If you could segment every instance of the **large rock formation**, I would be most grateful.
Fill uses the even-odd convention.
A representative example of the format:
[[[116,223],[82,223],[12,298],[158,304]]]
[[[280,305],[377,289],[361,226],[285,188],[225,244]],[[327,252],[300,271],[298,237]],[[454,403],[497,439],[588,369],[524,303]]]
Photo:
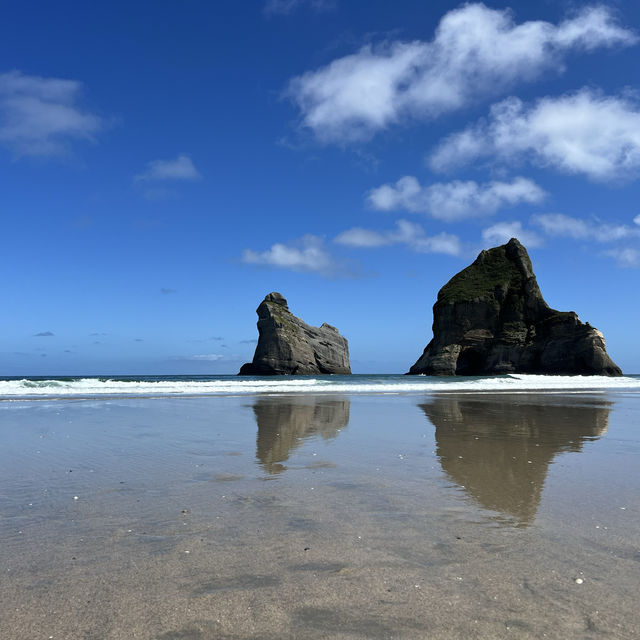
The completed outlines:
[[[550,308],[543,299],[526,249],[513,237],[507,244],[481,252],[473,264],[457,274],[440,290],[434,308],[433,337],[418,360],[410,369],[410,374],[445,375],[490,375],[512,373],[622,375],[621,369],[607,356],[603,334],[587,323],[582,323],[575,312],[561,312]]]
[[[325,323],[320,328],[309,326],[290,312],[286,300],[279,292],[269,293],[257,309],[259,338],[253,361],[242,366],[238,375],[285,375],[350,374],[348,344],[335,327]]]

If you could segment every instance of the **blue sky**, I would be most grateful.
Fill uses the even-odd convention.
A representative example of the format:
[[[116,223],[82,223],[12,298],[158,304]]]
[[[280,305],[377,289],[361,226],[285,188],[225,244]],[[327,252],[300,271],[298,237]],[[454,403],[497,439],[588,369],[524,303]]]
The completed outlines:
[[[640,372],[638,279],[640,275],[640,6],[630,0],[599,4],[567,2],[469,3],[300,0],[85,3],[14,2],[0,25],[0,209],[3,217],[4,309],[0,323],[0,375],[155,373],[233,373],[252,356],[257,335],[255,309],[268,291],[282,291],[294,312],[310,324],[332,323],[349,339],[353,372],[405,372],[431,338],[432,306],[440,287],[483,249],[517,236],[529,249],[543,294],[552,307],[574,311],[604,332],[612,358],[628,373]]]

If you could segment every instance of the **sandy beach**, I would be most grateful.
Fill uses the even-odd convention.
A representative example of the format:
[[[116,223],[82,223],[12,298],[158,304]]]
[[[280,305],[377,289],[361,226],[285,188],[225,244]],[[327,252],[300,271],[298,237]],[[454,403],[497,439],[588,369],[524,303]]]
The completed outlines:
[[[168,640],[320,638],[632,638],[640,636],[640,618],[636,603],[640,549],[640,477],[638,473],[640,406],[633,392],[563,394],[315,395],[194,398],[74,400],[5,402],[0,405],[0,568],[0,616],[3,639],[147,639]]]

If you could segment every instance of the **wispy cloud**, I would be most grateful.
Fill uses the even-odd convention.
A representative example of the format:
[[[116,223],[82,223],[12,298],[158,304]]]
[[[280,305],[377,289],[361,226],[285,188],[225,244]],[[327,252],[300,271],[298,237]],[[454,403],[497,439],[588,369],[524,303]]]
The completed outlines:
[[[296,10],[304,7],[308,7],[318,12],[333,9],[336,4],[335,0],[266,0],[264,7],[264,14],[271,15],[277,14],[282,15],[287,15],[292,13]]]
[[[606,222],[587,220],[577,218],[562,214],[554,213],[533,215],[531,219],[532,223],[542,229],[547,235],[557,237],[567,237],[575,239],[592,240],[601,243],[605,243],[634,238],[640,238],[640,228],[623,224],[614,224]]]
[[[618,266],[625,268],[640,267],[640,252],[637,248],[623,245],[640,238],[640,215],[633,219],[634,225],[606,222],[596,219],[587,220],[558,213],[554,214],[539,214],[531,217],[531,222],[549,236],[605,244],[618,245],[599,254],[615,259]]]
[[[525,105],[519,98],[511,97],[493,106],[488,119],[446,138],[430,157],[429,164],[434,170],[445,170],[468,163],[479,158],[486,158],[510,162],[528,160],[539,165],[553,167],[567,173],[583,174],[595,180],[603,181],[624,179],[640,175],[640,105],[632,97],[609,96],[584,88],[576,93],[557,97],[544,97],[532,105]]]
[[[514,237],[525,245],[532,247],[537,247],[543,245],[543,240],[538,234],[533,231],[525,229],[520,221],[504,221],[495,224],[483,230],[482,234],[482,238],[486,246],[492,246],[504,244]]]
[[[292,245],[286,245],[282,243],[273,244],[269,249],[259,252],[247,249],[243,252],[242,259],[244,263],[262,266],[266,266],[296,271],[311,272],[327,276],[347,275],[344,269],[329,253],[325,248],[323,238],[309,234],[304,236]]]
[[[605,222],[596,219],[588,220],[557,213],[537,214],[530,217],[530,223],[546,236],[550,237],[597,242],[601,244],[613,243],[636,238],[640,238],[640,228],[625,224]],[[531,246],[539,246],[543,244],[543,238],[538,232],[524,227],[520,221],[507,221],[500,222],[485,229],[482,233],[483,240],[487,243],[494,244],[500,244],[507,241],[512,237],[516,237],[522,242]],[[634,249],[620,249],[622,255],[619,262],[630,262]],[[604,254],[613,256],[616,252],[607,252]]]
[[[605,255],[613,258],[617,262],[618,266],[625,268],[640,267],[640,251],[633,248],[627,247],[625,248],[606,251]]]
[[[466,4],[444,15],[431,41],[386,42],[376,47],[366,46],[356,53],[333,61],[324,68],[308,72],[292,80],[287,92],[300,109],[303,126],[311,129],[321,141],[341,143],[365,139],[395,123],[409,119],[427,120],[461,108],[483,96],[496,94],[519,82],[531,81],[548,69],[563,69],[564,56],[571,51],[588,51],[603,47],[627,46],[638,42],[635,33],[619,25],[612,10],[603,6],[584,7],[572,17],[556,25],[541,20],[515,24],[511,11],[490,9],[481,3]]]
[[[190,157],[185,154],[179,154],[174,160],[154,160],[149,162],[145,171],[135,176],[134,179],[136,182],[147,181],[157,181],[196,180],[202,178]]]
[[[432,236],[428,236],[420,225],[404,220],[399,220],[396,224],[396,229],[382,232],[358,227],[352,228],[341,233],[334,239],[335,243],[357,248],[374,248],[392,245],[404,245],[419,253],[441,253],[456,256],[461,254],[462,250],[459,238],[453,234],[442,233]]]
[[[49,331],[43,331],[45,332],[40,332],[33,335],[36,337],[51,337],[55,335],[53,332]]]
[[[17,156],[54,156],[67,153],[73,140],[94,140],[94,136],[104,125],[102,118],[80,107],[78,103],[82,92],[82,83],[72,80],[24,75],[19,70],[0,74],[0,143],[12,150]]]
[[[472,181],[454,181],[447,183],[436,183],[423,187],[414,176],[405,176],[393,184],[386,184],[372,190],[367,195],[367,201],[375,209],[388,211],[402,209],[410,212],[428,214],[435,218],[450,221],[487,215],[506,205],[515,205],[521,203],[537,203],[543,200],[546,194],[539,186],[529,179],[518,177],[510,182],[494,181],[482,184]]]
[[[163,295],[168,295],[178,292],[175,289],[162,287],[159,292]]]
[[[531,247],[543,246],[545,238],[561,238],[567,240],[578,240],[588,243],[616,245],[616,247],[605,251],[597,250],[593,251],[593,255],[613,258],[620,267],[640,267],[640,250],[634,247],[624,246],[631,240],[640,239],[640,230],[639,226],[619,223],[602,222],[596,218],[590,219],[583,219],[556,213],[550,214],[538,214],[531,216],[530,223],[535,229],[527,228],[519,221],[505,221],[497,223],[483,230],[482,237],[485,246],[492,246],[505,243],[512,237],[516,237],[524,244]]]
[[[381,232],[360,227],[354,227],[340,233],[339,235],[335,237],[334,242],[347,246],[358,248],[376,248],[391,245],[395,243],[395,231],[389,231]]]

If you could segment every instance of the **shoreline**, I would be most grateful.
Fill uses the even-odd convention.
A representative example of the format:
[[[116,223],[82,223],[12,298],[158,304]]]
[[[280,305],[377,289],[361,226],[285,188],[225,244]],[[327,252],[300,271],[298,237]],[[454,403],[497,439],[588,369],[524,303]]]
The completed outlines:
[[[327,394],[372,395],[450,393],[535,393],[539,392],[560,393],[605,392],[609,390],[624,390],[640,392],[640,376],[609,377],[605,376],[559,376],[510,374],[502,376],[442,377],[355,374],[346,376],[291,376],[252,378],[241,378],[225,376],[214,376],[189,378],[184,376],[157,376],[119,379],[102,377],[88,378],[77,378],[0,379],[0,401],[73,398],[80,399],[114,399],[127,397],[146,398],[179,397],[224,397],[235,396]]]
[[[127,394],[116,395],[58,396],[9,397],[0,397],[0,403],[12,403],[82,401],[89,402],[93,401],[132,400],[145,400],[182,399],[186,400],[224,398],[251,398],[268,397],[285,399],[290,398],[300,398],[320,396],[329,397],[335,396],[354,397],[385,397],[392,396],[407,397],[440,396],[482,396],[487,397],[498,396],[533,396],[537,395],[554,396],[566,396],[620,394],[627,393],[633,395],[639,393],[634,389],[553,389],[533,389],[527,390],[486,390],[398,391],[372,391],[355,393],[351,391],[339,391],[329,390],[325,391],[281,392],[263,392],[199,394],[151,394],[147,395]]]

